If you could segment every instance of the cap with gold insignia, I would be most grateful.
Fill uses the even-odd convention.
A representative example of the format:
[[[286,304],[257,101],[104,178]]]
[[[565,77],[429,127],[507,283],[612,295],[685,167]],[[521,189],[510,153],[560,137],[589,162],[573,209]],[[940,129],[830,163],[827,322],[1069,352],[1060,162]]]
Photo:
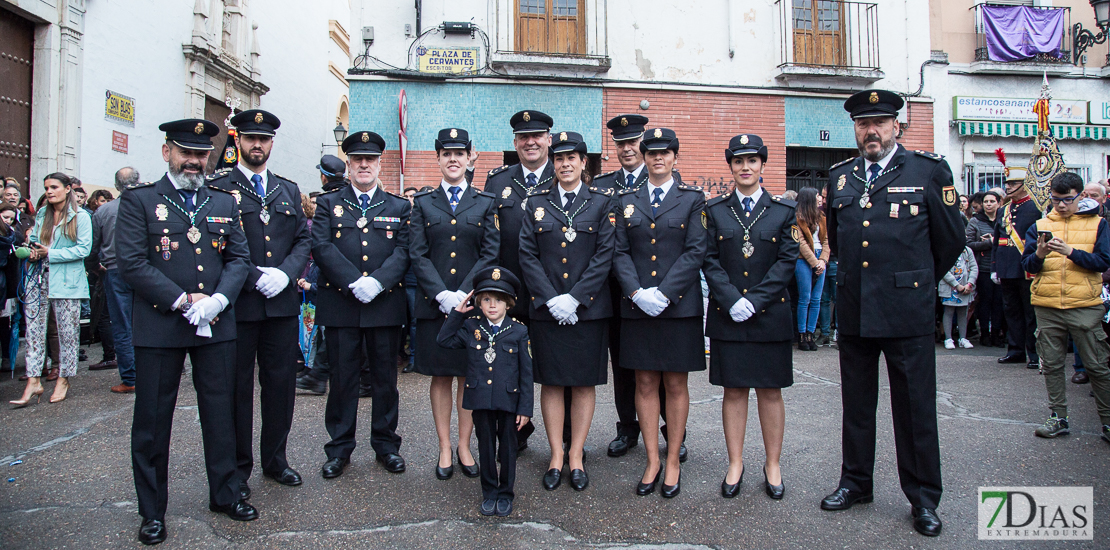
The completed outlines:
[[[202,119],[184,119],[164,123],[159,126],[159,130],[165,132],[165,139],[182,148],[196,150],[214,150],[211,138],[219,134],[220,130],[216,124]]]
[[[528,110],[518,112],[510,118],[510,124],[515,134],[526,133],[545,132],[549,131],[553,125],[553,119],[548,115],[538,111]]]
[[[280,120],[274,115],[266,111],[259,109],[252,109],[241,112],[233,117],[230,122],[235,127],[237,132],[242,135],[256,135],[275,136],[275,130],[280,126]]]
[[[726,162],[730,162],[734,156],[755,154],[759,156],[764,163],[767,162],[768,154],[768,148],[764,145],[760,136],[753,134],[740,134],[731,139],[725,152],[725,156]]]
[[[465,129],[457,128],[447,128],[439,130],[435,143],[435,149],[437,152],[443,149],[465,149],[469,150],[471,144],[468,133]]]
[[[577,132],[565,132],[553,133],[551,137],[552,141],[551,149],[551,153],[577,152],[583,154],[587,154],[587,146],[582,135]]]
[[[516,299],[520,286],[520,282],[517,276],[505,267],[497,266],[493,266],[484,269],[476,274],[474,278],[474,290],[475,294],[488,291],[494,291],[504,293]]]
[[[643,139],[640,144],[640,149],[641,153],[645,153],[650,150],[670,150],[676,153],[679,151],[679,141],[674,131],[668,128],[656,128],[645,131]]]
[[[613,118],[607,122],[607,126],[611,131],[613,141],[623,141],[640,138],[643,135],[645,126],[649,121],[647,117],[635,114],[623,114]]]
[[[855,93],[844,102],[844,109],[849,112],[851,119],[874,117],[895,117],[904,105],[904,100],[898,94],[886,90],[870,89]]]
[[[342,149],[345,154],[350,155],[354,154],[361,155],[368,155],[377,156],[381,155],[386,146],[384,139],[379,135],[370,131],[358,131],[350,134],[342,143]]]

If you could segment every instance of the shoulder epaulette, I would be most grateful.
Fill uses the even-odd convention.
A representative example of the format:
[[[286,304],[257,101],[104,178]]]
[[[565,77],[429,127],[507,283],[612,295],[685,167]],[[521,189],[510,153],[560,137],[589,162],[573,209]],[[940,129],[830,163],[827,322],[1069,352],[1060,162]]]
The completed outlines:
[[[695,191],[702,192],[703,188],[699,186],[696,186],[681,184],[677,186],[680,189],[690,191]]]
[[[478,194],[476,195],[488,197],[494,199],[498,198],[492,193],[484,191],[480,191],[476,193]]]
[[[942,160],[944,157],[942,155],[932,152],[920,150],[916,150],[913,152],[920,156],[936,161]]]
[[[603,189],[591,186],[589,190],[594,193],[602,194],[606,196],[613,196],[613,190],[609,188]]]
[[[223,177],[231,172],[232,168],[223,168],[213,172],[213,173],[206,177],[206,180],[211,181]]]
[[[529,193],[528,197],[543,195],[547,194],[551,191],[550,187],[549,189],[535,190]]]
[[[233,195],[239,192],[237,191],[233,192],[233,191],[213,186],[207,186],[208,189],[214,190],[226,193],[232,195]]]
[[[387,194],[394,197],[398,199],[404,200],[407,202],[408,199],[406,198],[402,195],[395,193],[387,191],[386,190],[386,194]]]
[[[338,187],[333,189],[324,191],[321,192],[321,195],[325,195],[334,193],[339,191],[343,189],[343,187]]]
[[[796,208],[797,202],[793,200],[773,196],[772,199],[773,201],[792,208]]]
[[[146,187],[153,186],[156,182],[144,182],[140,183],[136,183],[128,186],[127,189],[130,190]]]
[[[618,171],[619,170],[614,170],[616,171],[613,171],[601,174],[599,174],[593,179],[600,179],[610,177],[617,173]]]
[[[428,190],[420,191],[416,192],[413,197],[415,198],[427,195],[434,193],[435,189],[426,189]]]
[[[299,185],[295,182],[290,179],[275,173],[271,172],[272,175],[284,181],[297,186],[299,187]]]
[[[506,170],[511,166],[508,165],[504,165],[500,167],[493,169],[488,172],[488,176],[493,176]]]
[[[623,196],[624,195],[634,193],[638,190],[636,189],[622,189],[618,191],[618,194]]]
[[[839,167],[854,161],[859,157],[853,157],[848,159],[847,159],[836,164],[831,167],[830,166],[830,170],[835,169]]]
[[[726,193],[713,198],[711,198],[706,204],[707,207],[712,206],[725,201],[731,196],[731,193]]]

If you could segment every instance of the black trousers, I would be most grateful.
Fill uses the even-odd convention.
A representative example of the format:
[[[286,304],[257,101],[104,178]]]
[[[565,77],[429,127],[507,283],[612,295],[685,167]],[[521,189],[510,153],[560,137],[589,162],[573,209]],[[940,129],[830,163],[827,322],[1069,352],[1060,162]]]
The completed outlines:
[[[867,338],[842,334],[838,342],[841,367],[843,413],[842,424],[842,444],[843,460],[840,487],[868,494],[872,494],[876,438],[876,413],[879,385],[879,354],[885,355],[891,390],[891,402],[898,471],[902,489],[911,505],[936,509],[942,493],[936,399],[936,360],[933,334],[903,338]]]
[[[135,347],[136,371],[134,412],[132,430],[132,462],[140,515],[144,518],[164,520],[167,507],[168,458],[172,423],[186,353],[190,357],[202,434],[204,456],[211,503],[222,506],[230,505],[239,500],[239,477],[236,470],[233,422],[235,370],[235,341],[229,341],[189,348],[159,348]]]
[[[357,418],[362,352],[369,361],[370,379],[373,389],[371,415],[371,445],[377,454],[398,453],[402,438],[397,434],[399,397],[397,386],[396,350],[401,336],[401,326],[385,327],[326,327],[325,331],[328,342],[328,357],[331,385],[325,409],[325,426],[332,439],[324,447],[328,458],[349,458],[355,446],[355,433]]]
[[[237,468],[242,480],[249,480],[253,466],[253,417],[255,365],[257,360],[260,391],[261,430],[260,439],[260,466],[264,473],[279,474],[289,466],[286,457],[286,446],[293,419],[296,388],[297,359],[301,357],[299,348],[298,317],[274,317],[263,321],[237,323],[237,355],[235,405],[236,453]]]
[[[1003,308],[1008,334],[1008,351],[1025,352],[1028,359],[1033,362],[1037,359],[1035,331],[1036,327],[1036,318],[1034,309],[1031,303],[1031,281],[1023,279],[1001,279]]]
[[[471,411],[477,437],[483,499],[504,499],[513,500],[515,495],[513,489],[515,483],[517,432],[515,425],[516,413],[504,411],[479,409]],[[500,460],[500,472],[498,472],[498,456]]]
[[[984,274],[981,270],[977,282],[977,290],[979,294],[979,299],[976,312],[980,325],[981,337],[996,337],[1001,335],[1003,328],[1003,307],[1002,286],[993,283],[990,279],[990,272]]]

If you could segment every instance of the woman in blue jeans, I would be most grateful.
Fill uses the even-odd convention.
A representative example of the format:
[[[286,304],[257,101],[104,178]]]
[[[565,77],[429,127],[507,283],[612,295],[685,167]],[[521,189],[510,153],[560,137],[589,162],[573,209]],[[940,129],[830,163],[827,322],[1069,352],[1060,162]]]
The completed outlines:
[[[814,336],[820,311],[825,272],[830,253],[824,213],[817,206],[817,190],[813,188],[803,188],[798,194],[796,207],[797,227],[794,238],[799,241],[800,258],[796,261],[795,273],[798,289],[797,315],[799,338],[799,351],[815,351],[817,347]]]

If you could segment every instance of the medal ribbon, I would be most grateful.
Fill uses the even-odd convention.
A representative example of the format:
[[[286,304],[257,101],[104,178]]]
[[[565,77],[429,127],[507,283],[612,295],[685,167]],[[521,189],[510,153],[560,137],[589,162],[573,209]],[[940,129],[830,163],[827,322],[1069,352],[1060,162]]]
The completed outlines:
[[[250,187],[244,185],[240,182],[232,180],[236,185],[245,190],[252,195],[258,198],[260,202],[264,205],[266,204],[266,200],[276,192],[280,187],[276,185],[264,196],[258,194],[256,190]]]
[[[510,328],[511,328],[511,324],[507,323],[503,319],[504,326],[494,334],[490,334],[490,333],[485,327],[480,325],[479,327],[482,331],[487,337],[489,344],[489,346],[493,346],[495,342],[495,338]]]
[[[551,180],[553,176],[538,182],[535,186],[529,187],[521,183],[514,178],[512,181],[518,185],[524,192],[524,196],[526,197],[539,187],[544,184]]]
[[[163,198],[172,205],[188,217],[189,220],[192,227],[196,226],[195,219],[198,212],[208,203],[212,196],[207,197],[203,203],[195,208],[191,213],[164,194],[162,194]]]
[[[360,211],[362,215],[361,217],[365,219],[367,217],[366,214],[368,211],[384,203],[384,199],[378,202],[370,205],[365,209],[358,205],[346,199],[343,200],[352,207]]]
[[[750,238],[750,230],[754,225],[762,216],[767,210],[767,207],[765,206],[751,223],[747,226],[744,225],[737,213],[732,205],[729,205],[730,210],[738,222],[745,231],[744,240],[749,242]]]
[[[580,213],[587,204],[588,203],[588,199],[582,202],[577,210],[573,214],[569,214],[559,206],[553,203],[552,204],[556,211],[560,212],[563,216],[567,218],[567,227],[571,228],[573,224],[573,217]]]

